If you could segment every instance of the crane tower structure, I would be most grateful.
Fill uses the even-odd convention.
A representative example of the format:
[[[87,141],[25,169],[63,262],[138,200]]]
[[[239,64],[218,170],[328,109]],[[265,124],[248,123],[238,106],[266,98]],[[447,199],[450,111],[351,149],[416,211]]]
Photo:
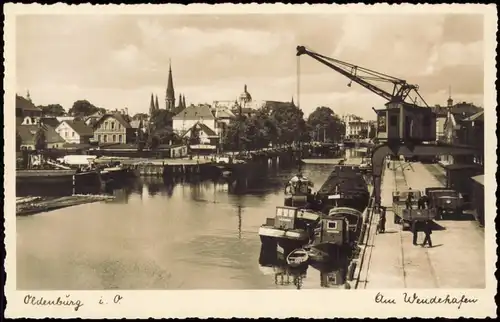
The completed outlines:
[[[378,72],[317,53],[303,46],[296,46],[298,59],[297,66],[300,66],[299,62],[300,56],[306,55],[350,79],[349,88],[355,82],[388,101],[384,109],[371,108],[377,113],[377,140],[380,144],[372,150],[372,169],[375,205],[380,206],[381,177],[385,159],[387,155],[403,155],[407,157],[418,155],[424,156],[453,154],[454,155],[468,155],[476,153],[477,149],[469,147],[440,144],[436,143],[436,115],[427,104],[420,94],[418,85],[409,84],[405,80]],[[379,83],[392,84],[392,91],[385,90],[374,84]],[[298,70],[297,74],[300,79],[300,71]],[[296,83],[300,84],[299,78]]]

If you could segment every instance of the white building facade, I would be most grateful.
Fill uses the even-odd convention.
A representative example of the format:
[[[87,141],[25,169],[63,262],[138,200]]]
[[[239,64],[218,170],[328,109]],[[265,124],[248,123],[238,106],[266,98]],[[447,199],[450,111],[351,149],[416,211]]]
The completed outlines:
[[[352,114],[348,114],[341,117],[345,125],[345,139],[359,138],[364,135],[369,135],[370,127],[370,122],[362,119],[362,118]]]

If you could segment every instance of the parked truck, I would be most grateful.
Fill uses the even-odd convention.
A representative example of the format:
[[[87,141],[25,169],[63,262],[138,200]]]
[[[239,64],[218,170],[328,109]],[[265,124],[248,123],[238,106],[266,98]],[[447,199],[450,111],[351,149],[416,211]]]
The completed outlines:
[[[435,209],[437,219],[442,219],[450,217],[462,215],[463,211],[464,203],[464,199],[462,195],[455,190],[450,188],[436,187],[426,188],[425,192],[429,199],[429,208]]]
[[[393,199],[394,223],[401,224],[404,230],[410,227],[412,222],[416,221],[420,221],[433,220],[436,215],[436,209],[418,209],[418,200],[422,195],[421,191],[415,190],[405,190],[403,191],[399,190],[392,193]],[[407,205],[407,201],[409,193],[413,194],[413,196],[411,204]]]

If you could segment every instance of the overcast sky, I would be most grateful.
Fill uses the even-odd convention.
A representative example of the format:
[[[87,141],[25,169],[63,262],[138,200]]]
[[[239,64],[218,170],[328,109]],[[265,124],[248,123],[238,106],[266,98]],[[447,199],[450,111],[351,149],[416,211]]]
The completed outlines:
[[[151,92],[157,94],[163,109],[168,73],[169,58],[172,62],[176,99],[180,93],[185,94],[187,103],[210,103],[216,100],[234,100],[242,91],[245,83],[255,100],[290,100],[293,95],[296,101],[296,45],[304,45],[322,54],[404,79],[420,86],[420,92],[429,105],[440,104],[445,106],[450,85],[454,101],[467,101],[483,106],[483,19],[481,15],[331,15],[181,15],[129,16],[91,15],[84,16],[56,15],[27,15],[17,17],[17,92],[24,96],[29,88],[34,104],[41,105],[59,102],[67,111],[75,100],[86,99],[97,106],[111,109],[128,107],[133,114],[148,111]],[[338,114],[350,112],[366,118],[375,118],[371,106],[380,107],[385,101],[357,84],[347,88],[347,78],[306,56],[301,58],[301,85],[300,104],[306,115],[319,106],[329,106]]]

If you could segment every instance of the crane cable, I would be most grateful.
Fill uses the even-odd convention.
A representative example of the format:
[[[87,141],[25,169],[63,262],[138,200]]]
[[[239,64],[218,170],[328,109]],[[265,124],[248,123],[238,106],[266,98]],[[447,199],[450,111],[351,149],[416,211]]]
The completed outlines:
[[[297,107],[300,108],[300,56],[297,56],[297,60],[296,71],[297,73],[296,78],[297,94],[296,92],[297,98]]]

